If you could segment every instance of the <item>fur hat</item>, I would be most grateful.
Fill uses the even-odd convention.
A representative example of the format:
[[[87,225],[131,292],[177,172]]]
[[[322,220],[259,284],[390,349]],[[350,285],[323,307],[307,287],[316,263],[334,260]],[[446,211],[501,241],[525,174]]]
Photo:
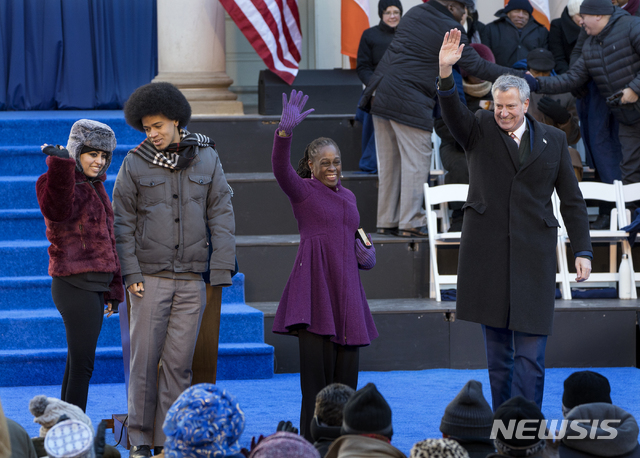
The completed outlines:
[[[538,71],[545,72],[553,70],[555,67],[555,60],[552,52],[547,49],[543,48],[538,48],[530,51],[527,56],[527,64],[529,68]]]
[[[107,155],[106,161],[105,165],[98,175],[99,176],[103,175],[110,165],[112,158],[112,154],[116,147],[117,142],[113,130],[107,125],[97,121],[86,119],[80,119],[74,123],[71,129],[68,141],[66,148],[69,152],[70,157],[76,159],[76,167],[78,171],[83,171],[80,161],[80,157],[83,151],[104,151]]]
[[[70,419],[80,421],[88,426],[93,434],[94,432],[92,423],[89,417],[83,412],[81,408],[56,398],[39,395],[29,401],[29,410],[34,416],[34,422],[41,425],[40,432],[40,437],[45,437],[47,433],[58,421],[62,415],[66,415]]]
[[[563,408],[570,410],[579,405],[598,402],[613,403],[610,396],[611,388],[608,379],[604,376],[598,373],[591,371],[586,370],[574,372],[564,380],[564,391],[562,399]]]
[[[519,457],[530,456],[538,454],[545,447],[545,441],[538,438],[538,433],[540,424],[545,418],[537,405],[521,396],[516,396],[505,402],[496,410],[494,417],[494,421],[502,421],[504,425],[508,426],[510,421],[516,421],[515,431],[518,427],[518,423],[524,420],[537,420],[536,424],[527,422],[527,430],[531,431],[529,434],[534,437],[525,437],[521,438],[513,437],[505,437],[502,430],[498,429],[494,442],[498,451],[502,454],[510,456]]]
[[[467,450],[454,440],[450,439],[427,439],[414,444],[410,453],[410,458],[468,458],[469,456]]]
[[[489,439],[493,423],[493,413],[491,408],[483,395],[481,382],[474,380],[469,380],[452,401],[446,407],[441,422],[440,431],[445,434],[452,437],[464,439],[471,438],[480,438]]]
[[[382,19],[384,13],[388,7],[393,6],[397,7],[400,11],[400,15],[402,16],[403,12],[403,8],[402,4],[400,0],[380,0],[378,4],[378,13],[380,18]]]
[[[567,11],[570,17],[572,17],[575,15],[580,13],[580,7],[582,3],[583,0],[569,0],[567,4]]]
[[[312,444],[302,437],[296,434],[290,432],[280,431],[267,437],[258,443],[255,449],[251,450],[250,458],[320,458],[319,452]]]
[[[373,383],[368,383],[366,386],[357,391],[347,402],[344,408],[342,430],[344,434],[378,434],[391,438],[393,433],[391,408],[385,399],[379,392]]]
[[[240,446],[238,442],[245,426],[245,417],[233,395],[218,386],[208,383],[202,383],[191,386],[182,393],[167,412],[163,427],[166,436],[165,445],[165,456],[169,458],[178,458],[196,456],[206,457],[211,456],[228,456],[240,453]]]
[[[510,0],[508,4],[505,6],[503,11],[505,14],[511,11],[520,9],[526,11],[531,15],[533,12],[533,8],[529,0]]]
[[[53,426],[47,434],[44,443],[45,449],[49,457],[54,458],[91,458],[95,456],[94,453],[93,430],[81,421],[75,420],[65,420]]]
[[[615,8],[612,4],[610,0],[584,0],[580,7],[580,14],[593,15],[612,15]]]

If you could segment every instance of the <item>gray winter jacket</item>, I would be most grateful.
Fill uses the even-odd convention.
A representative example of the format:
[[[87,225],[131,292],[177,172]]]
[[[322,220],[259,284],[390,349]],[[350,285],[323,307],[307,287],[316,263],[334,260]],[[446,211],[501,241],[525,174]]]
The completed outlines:
[[[640,95],[640,18],[630,15],[620,8],[616,8],[607,25],[597,36],[589,36],[582,47],[581,55],[568,71],[560,76],[539,78],[540,88],[539,92],[548,93],[562,93],[567,92],[586,83],[592,77],[602,96],[606,98],[628,87],[632,89],[636,94]],[[640,100],[633,104],[627,104],[616,107],[611,107],[611,111],[619,122],[630,125],[640,121]]]
[[[230,191],[216,151],[211,148],[196,148],[195,158],[187,169],[174,171],[148,162],[132,150],[126,156],[118,174],[113,193],[114,223],[117,249],[126,286],[143,281],[142,274],[153,274],[163,271],[204,273],[209,266],[211,285],[227,286],[231,285],[231,273],[235,267],[235,223]],[[209,239],[213,250],[209,261]]]

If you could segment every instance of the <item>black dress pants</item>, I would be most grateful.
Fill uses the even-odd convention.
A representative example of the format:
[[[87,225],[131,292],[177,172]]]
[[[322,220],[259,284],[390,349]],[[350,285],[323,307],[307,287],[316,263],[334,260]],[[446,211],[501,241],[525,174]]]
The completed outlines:
[[[65,326],[68,349],[64,376],[61,391],[61,399],[77,406],[86,411],[89,384],[94,367],[95,353],[104,315],[104,293],[89,291],[78,288],[59,278],[53,277],[52,282],[52,296],[55,304],[62,317]]]
[[[316,396],[323,388],[333,383],[342,383],[357,390],[359,361],[359,347],[339,345],[330,341],[330,336],[321,336],[300,328],[298,334],[300,361],[300,379],[302,395],[302,402],[300,418],[300,435],[313,443],[310,430],[310,425],[314,415]]]

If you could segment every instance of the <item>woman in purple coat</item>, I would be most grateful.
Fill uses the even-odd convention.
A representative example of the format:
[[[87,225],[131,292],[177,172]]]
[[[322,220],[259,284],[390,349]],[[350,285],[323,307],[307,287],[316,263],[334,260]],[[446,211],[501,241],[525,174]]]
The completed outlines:
[[[335,142],[327,138],[318,138],[309,144],[296,172],[290,164],[290,149],[293,129],[314,109],[302,112],[308,97],[293,89],[289,102],[283,93],[283,114],[275,136],[272,157],[273,172],[278,183],[290,200],[300,233],[300,244],[292,272],[282,295],[273,325],[273,332],[298,336],[300,355],[300,373],[302,396],[300,434],[311,441],[310,427],[317,393],[330,383],[343,383],[357,390],[359,355],[359,347],[367,345],[378,335],[360,279],[358,269],[371,269],[375,263],[374,247],[366,248],[356,236],[360,221],[355,195],[340,184],[341,168],[340,152]]]

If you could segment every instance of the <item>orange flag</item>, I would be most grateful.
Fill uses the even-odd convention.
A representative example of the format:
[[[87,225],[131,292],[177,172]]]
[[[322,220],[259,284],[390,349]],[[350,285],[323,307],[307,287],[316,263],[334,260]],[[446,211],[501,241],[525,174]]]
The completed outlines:
[[[350,57],[351,64],[351,68],[355,68],[355,64],[359,43],[363,32],[370,27],[369,20],[369,0],[341,0],[341,53]]]

